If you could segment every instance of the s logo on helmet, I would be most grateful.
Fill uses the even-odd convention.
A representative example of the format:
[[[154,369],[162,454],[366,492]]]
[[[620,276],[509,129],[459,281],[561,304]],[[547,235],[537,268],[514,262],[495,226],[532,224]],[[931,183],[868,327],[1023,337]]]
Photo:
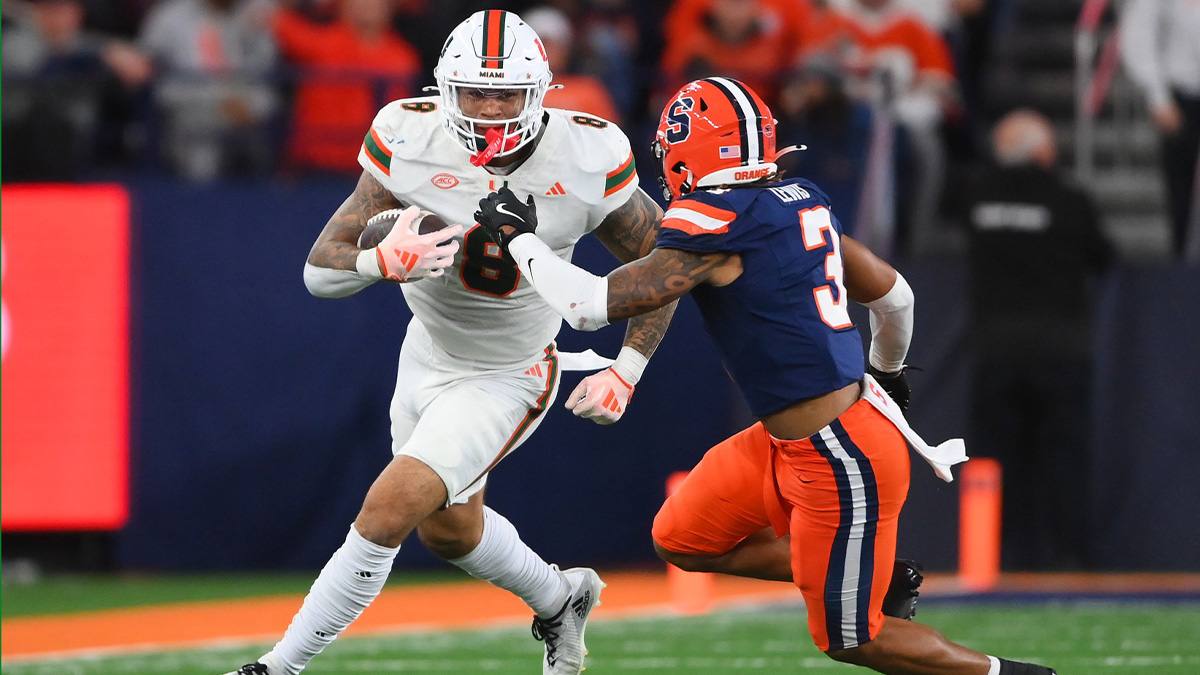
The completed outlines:
[[[694,109],[694,100],[690,97],[681,97],[673,102],[668,110],[667,117],[669,121],[666,131],[666,140],[670,143],[677,143],[687,139],[690,134],[690,117],[686,114]]]

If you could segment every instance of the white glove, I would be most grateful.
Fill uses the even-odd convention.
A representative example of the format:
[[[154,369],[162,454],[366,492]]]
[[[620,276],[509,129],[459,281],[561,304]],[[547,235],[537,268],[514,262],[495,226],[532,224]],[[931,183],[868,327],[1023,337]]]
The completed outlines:
[[[377,260],[381,274],[386,278],[394,281],[405,282],[427,277],[431,278],[441,276],[446,268],[452,264],[454,255],[459,249],[458,241],[447,241],[462,231],[462,225],[455,225],[424,235],[417,234],[411,227],[421,211],[415,204],[404,210],[393,227],[376,248]]]
[[[627,382],[610,367],[584,378],[567,398],[565,407],[579,417],[590,419],[598,424],[606,425],[614,423],[620,419],[628,404],[635,387]]]

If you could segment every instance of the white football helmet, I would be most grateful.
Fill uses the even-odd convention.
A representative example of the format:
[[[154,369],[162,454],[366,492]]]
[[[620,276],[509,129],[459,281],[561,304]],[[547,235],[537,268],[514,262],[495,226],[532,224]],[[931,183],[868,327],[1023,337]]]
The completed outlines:
[[[504,125],[505,140],[496,156],[511,154],[534,139],[542,126],[543,100],[552,78],[544,48],[536,33],[515,13],[503,10],[478,11],[456,27],[447,38],[434,73],[443,103],[443,125],[454,140],[473,155],[481,152],[487,145],[484,135],[477,127],[481,124],[489,126]],[[459,104],[460,89],[522,89],[525,95],[523,109],[517,117],[500,120],[484,120],[468,117]]]

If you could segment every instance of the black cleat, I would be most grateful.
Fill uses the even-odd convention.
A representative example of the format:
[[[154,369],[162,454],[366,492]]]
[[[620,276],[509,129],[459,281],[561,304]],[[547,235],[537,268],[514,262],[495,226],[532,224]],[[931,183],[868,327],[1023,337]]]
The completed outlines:
[[[1018,662],[1000,658],[1000,675],[1058,675],[1055,669],[1044,666],[1022,662]]]
[[[270,675],[267,666],[259,662],[254,662],[243,666],[237,670],[225,675]]]
[[[904,559],[897,559],[894,564],[893,572],[889,587],[882,604],[882,610],[884,615],[910,621],[916,613],[916,604],[919,594],[918,590],[923,580],[922,572],[924,567],[915,561]]]

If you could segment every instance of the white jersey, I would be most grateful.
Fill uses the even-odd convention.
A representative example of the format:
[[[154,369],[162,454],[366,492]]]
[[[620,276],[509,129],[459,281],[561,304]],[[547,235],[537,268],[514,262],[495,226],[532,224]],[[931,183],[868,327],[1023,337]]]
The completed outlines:
[[[393,101],[378,113],[360,151],[359,163],[400,201],[436,213],[452,224],[463,223],[460,252],[442,277],[401,284],[409,308],[430,333],[435,348],[470,367],[507,368],[536,360],[557,334],[562,320],[522,276],[516,264],[473,219],[479,200],[505,184],[522,199],[532,194],[537,204],[537,236],[564,260],[570,261],[576,242],[631,197],[639,184],[628,139],[616,125],[585,114],[548,108],[549,120],[534,152],[508,175],[497,175],[469,163],[469,156],[442,128],[439,96]]]

